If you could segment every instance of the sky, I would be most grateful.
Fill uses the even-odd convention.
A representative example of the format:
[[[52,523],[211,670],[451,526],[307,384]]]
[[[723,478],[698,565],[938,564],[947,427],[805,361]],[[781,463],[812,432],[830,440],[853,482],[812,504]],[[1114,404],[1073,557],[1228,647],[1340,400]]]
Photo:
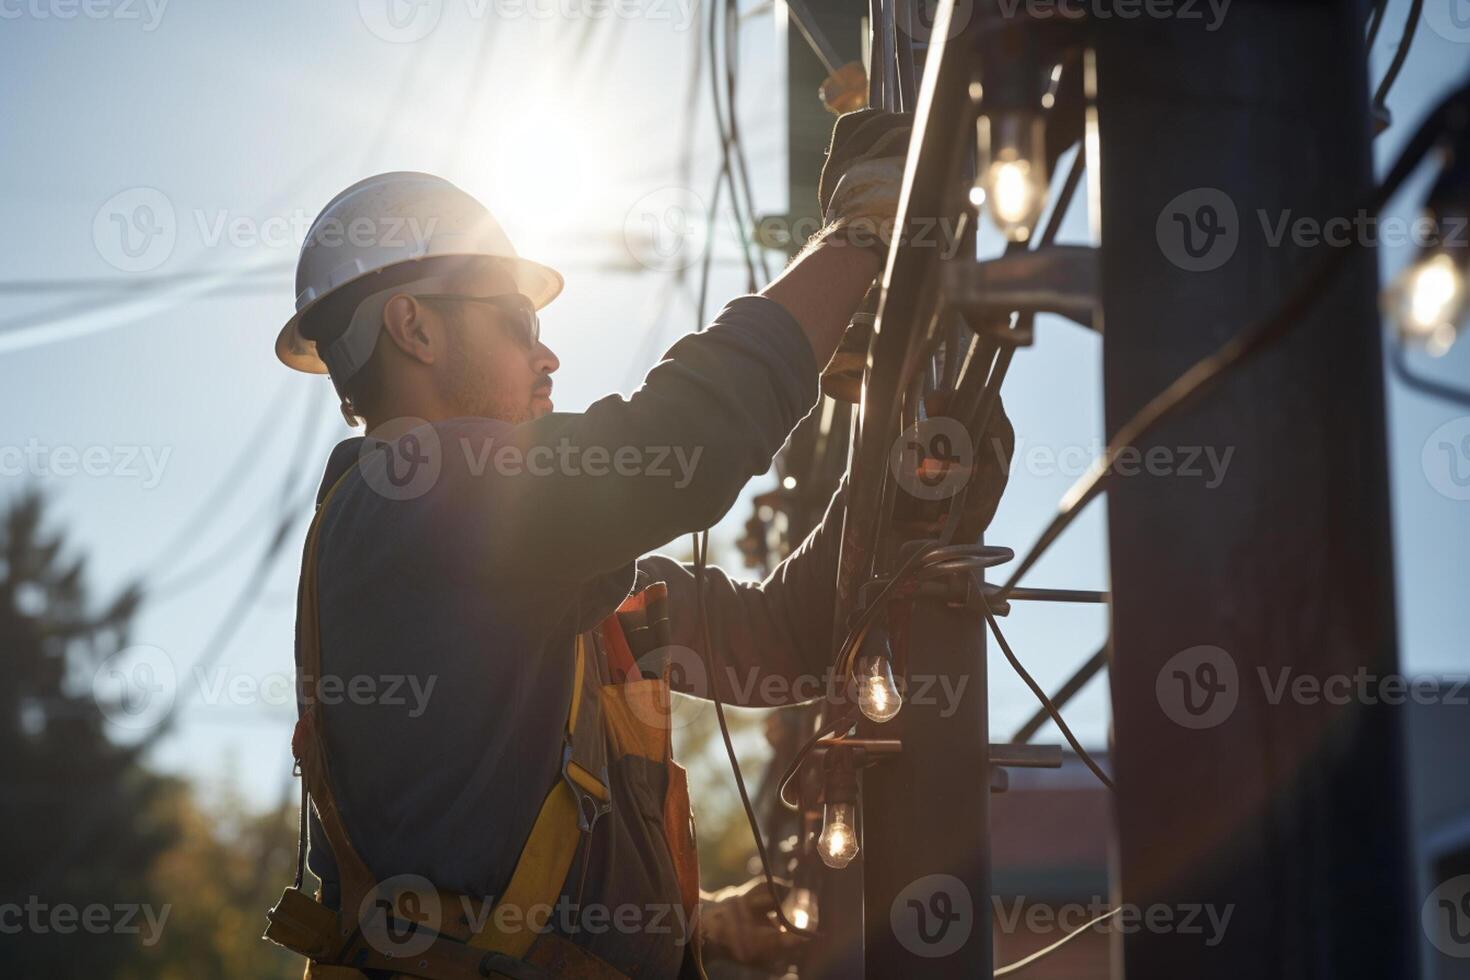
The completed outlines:
[[[229,778],[262,805],[289,789],[290,678],[295,584],[308,501],[331,443],[349,435],[323,380],[289,373],[272,356],[273,336],[291,312],[295,254],[310,219],[337,190],[374,171],[427,170],[452,179],[490,205],[522,254],[561,268],[567,291],[543,313],[543,334],[561,356],[557,408],[576,411],[609,391],[631,392],[659,352],[696,323],[691,301],[667,291],[670,263],[647,237],[646,216],[707,196],[715,155],[704,85],[694,126],[693,181],[680,178],[690,57],[702,34],[688,0],[627,0],[627,16],[591,17],[563,0],[429,0],[395,22],[381,0],[342,4],[112,0],[0,0],[0,59],[10,92],[0,105],[0,198],[9,236],[0,271],[0,450],[42,461],[37,475],[5,471],[5,494],[39,483],[75,550],[88,554],[88,578],[99,600],[140,577],[153,593],[135,623],[133,659],[173,673],[180,722],[152,753],[154,763],[211,784]],[[1463,411],[1388,382],[1391,481],[1402,659],[1407,672],[1470,671],[1470,571],[1455,543],[1470,540],[1470,503],[1446,491],[1423,455],[1445,433],[1470,424]],[[1022,446],[1093,451],[1102,436],[1100,338],[1067,322],[1041,317],[1035,345],[1016,356],[1005,394]],[[771,8],[750,5],[741,22],[740,109],[758,211],[786,208],[784,43]],[[1374,147],[1381,168],[1425,108],[1470,68],[1470,45],[1434,1],[1389,104],[1398,122]],[[1105,611],[1095,607],[1019,604],[1005,625],[1013,646],[1045,688],[1056,687],[1105,637]],[[987,540],[1022,550],[1042,528],[1080,469],[1019,463]],[[1106,588],[1106,538],[1101,504],[1093,506],[1027,578],[1033,586]],[[1034,702],[998,658],[991,669],[991,728],[1001,738],[1032,713]],[[727,211],[712,226],[717,258],[709,312],[745,289]],[[1094,682],[1067,710],[1083,741],[1100,744],[1108,725],[1104,683]],[[1375,78],[1390,57],[1408,3],[1394,0],[1373,56]],[[1470,380],[1470,343],[1421,369],[1457,384]],[[282,514],[291,521],[284,546],[254,590],[262,552]],[[742,502],[716,530],[717,554],[727,555],[749,508]],[[1084,199],[1069,211],[1061,240],[1087,241]],[[1426,188],[1422,174],[1390,209],[1411,217]],[[1408,260],[1406,248],[1381,249],[1385,276]],[[120,740],[139,737],[138,727],[115,726]],[[231,610],[250,586],[244,619]],[[240,618],[227,643],[210,642]]]

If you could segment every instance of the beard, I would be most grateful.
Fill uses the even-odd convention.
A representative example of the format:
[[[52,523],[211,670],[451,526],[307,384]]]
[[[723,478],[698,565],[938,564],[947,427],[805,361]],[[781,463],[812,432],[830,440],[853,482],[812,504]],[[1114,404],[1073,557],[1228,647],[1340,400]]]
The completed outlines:
[[[513,424],[519,424],[530,420],[532,416],[529,404],[517,404],[489,380],[483,372],[474,366],[463,341],[460,324],[455,324],[449,331],[448,365],[442,394],[458,416],[491,418]]]

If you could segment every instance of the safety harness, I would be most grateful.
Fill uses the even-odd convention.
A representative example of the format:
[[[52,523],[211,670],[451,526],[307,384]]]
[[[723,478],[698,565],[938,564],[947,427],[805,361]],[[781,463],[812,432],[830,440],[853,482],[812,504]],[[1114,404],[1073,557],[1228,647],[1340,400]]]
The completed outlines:
[[[610,980],[624,976],[603,960],[533,922],[525,910],[555,906],[580,846],[582,857],[578,888],[584,883],[592,830],[610,808],[611,796],[599,695],[602,671],[591,660],[600,649],[583,633],[575,641],[574,681],[566,720],[560,777],[546,795],[505,890],[492,910],[461,916],[473,899],[441,892],[424,896],[422,888],[395,888],[393,879],[381,883],[373,876],[348,835],[332,786],[321,696],[321,648],[317,559],[320,525],[328,504],[354,470],[354,466],[324,495],[308,532],[298,599],[298,672],[309,687],[291,744],[302,784],[302,823],[296,879],[269,914],[265,938],[309,958],[307,978],[361,977],[364,969],[432,980],[491,977],[538,980],[552,976]],[[307,813],[313,804],[339,870],[340,900],[336,910],[303,892]],[[424,916],[424,904],[436,901],[440,915]],[[496,915],[503,907],[517,914]]]

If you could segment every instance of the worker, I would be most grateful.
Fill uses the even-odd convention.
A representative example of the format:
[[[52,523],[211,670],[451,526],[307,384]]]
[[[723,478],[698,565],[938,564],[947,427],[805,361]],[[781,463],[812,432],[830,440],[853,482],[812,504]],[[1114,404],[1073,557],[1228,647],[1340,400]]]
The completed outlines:
[[[632,397],[606,396],[581,413],[553,412],[553,378],[560,362],[541,336],[538,312],[563,288],[558,272],[519,256],[484,206],[445,180],[419,173],[386,173],[358,182],[332,199],[310,229],[298,264],[296,311],[279,335],[276,353],[292,369],[330,375],[347,418],[367,431],[338,445],[328,459],[303,557],[297,627],[300,720],[292,741],[310,817],[308,866],[322,883],[314,898],[303,893],[302,872],[271,914],[267,937],[308,956],[307,977],[701,977],[704,958],[771,965],[799,940],[771,918],[772,891],[756,881],[711,895],[700,893],[685,772],[670,756],[669,689],[761,707],[813,697],[830,661],[840,490],[820,527],[760,585],[734,582],[716,567],[705,574],[704,621],[722,669],[707,677],[688,653],[704,650],[694,568],[648,552],[719,520],[817,401],[819,376],[882,265],[909,138],[907,118],[869,110],[839,118],[821,181],[824,230],[760,293],[734,298],[703,331],[676,342]],[[980,455],[982,490],[970,499],[988,521],[1008,460]]]

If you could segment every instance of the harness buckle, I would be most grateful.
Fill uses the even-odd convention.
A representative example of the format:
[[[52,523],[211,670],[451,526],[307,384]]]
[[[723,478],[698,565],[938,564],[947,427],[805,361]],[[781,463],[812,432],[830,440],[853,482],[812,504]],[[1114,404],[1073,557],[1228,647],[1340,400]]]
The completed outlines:
[[[573,777],[570,770],[573,759],[573,747],[571,739],[567,738],[564,742],[561,770],[562,777],[571,790],[577,803],[579,828],[584,835],[590,835],[598,819],[611,811],[611,799],[603,800],[590,792]],[[599,775],[604,788],[608,787],[608,775],[605,766]]]

